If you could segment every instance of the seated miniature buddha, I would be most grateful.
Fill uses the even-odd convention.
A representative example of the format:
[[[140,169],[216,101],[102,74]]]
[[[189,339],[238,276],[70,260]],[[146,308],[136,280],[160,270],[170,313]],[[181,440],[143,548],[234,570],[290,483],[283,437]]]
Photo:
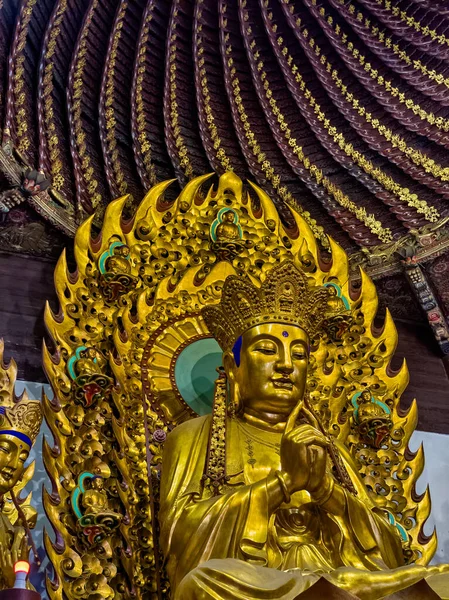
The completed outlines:
[[[345,597],[372,600],[383,598],[447,567],[424,567],[405,564],[400,535],[381,510],[374,506],[346,448],[336,443],[341,468],[352,484],[344,486],[331,459],[329,439],[321,432],[304,402],[308,367],[310,339],[320,332],[328,306],[327,288],[309,289],[306,276],[291,263],[286,262],[269,272],[262,288],[256,288],[247,280],[232,276],[224,284],[221,304],[203,309],[206,324],[223,349],[223,363],[229,389],[229,399],[226,407],[214,406],[213,414],[182,423],[167,437],[163,457],[159,520],[161,527],[161,541],[173,597],[177,600],[230,599],[266,599],[293,600],[324,576],[333,586],[346,590]],[[223,487],[217,490],[208,485],[204,474],[221,470],[225,474]],[[219,453],[224,437],[225,453]]]
[[[235,223],[235,216],[234,211],[228,210],[223,214],[222,218],[221,223],[217,226],[216,233],[217,240],[222,241],[233,241],[239,239],[239,231],[238,227]]]

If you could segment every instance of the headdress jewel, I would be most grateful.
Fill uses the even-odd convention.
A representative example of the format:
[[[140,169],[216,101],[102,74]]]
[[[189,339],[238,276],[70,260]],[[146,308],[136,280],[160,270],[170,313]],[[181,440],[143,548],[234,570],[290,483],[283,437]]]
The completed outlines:
[[[247,330],[256,325],[273,322],[297,325],[306,331],[310,338],[314,337],[323,325],[329,310],[328,300],[330,295],[327,287],[311,287],[305,274],[290,261],[284,262],[270,270],[260,288],[255,287],[248,279],[232,275],[225,280],[220,304],[203,308],[202,314],[208,328],[224,351],[232,348],[239,337]]]

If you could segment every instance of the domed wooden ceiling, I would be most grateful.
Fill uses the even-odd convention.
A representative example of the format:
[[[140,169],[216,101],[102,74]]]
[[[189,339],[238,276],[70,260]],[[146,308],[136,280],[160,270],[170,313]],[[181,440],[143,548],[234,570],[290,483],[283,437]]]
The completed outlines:
[[[3,158],[7,155],[19,165],[42,170],[51,181],[50,189],[27,198],[38,212],[66,234],[73,235],[78,223],[94,210],[100,214],[111,199],[128,192],[136,203],[150,186],[163,179],[176,178],[181,186],[191,177],[211,171],[234,170],[240,177],[255,180],[277,199],[279,210],[288,218],[285,203],[299,206],[319,239],[326,245],[323,232],[329,233],[350,252],[364,257],[379,247],[397,248],[399,240],[431,231],[449,217],[449,2],[430,0],[22,0],[2,0],[0,16],[0,73]]]

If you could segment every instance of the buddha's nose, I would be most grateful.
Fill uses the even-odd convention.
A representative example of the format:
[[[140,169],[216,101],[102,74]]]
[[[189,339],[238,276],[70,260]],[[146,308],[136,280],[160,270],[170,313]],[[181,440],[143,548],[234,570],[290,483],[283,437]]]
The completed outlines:
[[[15,472],[19,467],[20,457],[18,453],[11,453],[8,461],[6,467],[13,472]]]
[[[293,372],[293,363],[291,359],[288,354],[287,354],[280,358],[280,359],[277,364],[277,370],[284,373],[289,374]]]

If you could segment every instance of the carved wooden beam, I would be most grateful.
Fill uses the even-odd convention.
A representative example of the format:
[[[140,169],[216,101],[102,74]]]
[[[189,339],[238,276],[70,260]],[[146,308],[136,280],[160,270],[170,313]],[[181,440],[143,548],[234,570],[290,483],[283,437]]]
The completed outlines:
[[[406,277],[422,309],[426,316],[435,338],[444,356],[449,356],[449,328],[445,316],[444,311],[432,289],[429,281],[423,269],[416,261],[416,256],[407,256],[404,262]]]

